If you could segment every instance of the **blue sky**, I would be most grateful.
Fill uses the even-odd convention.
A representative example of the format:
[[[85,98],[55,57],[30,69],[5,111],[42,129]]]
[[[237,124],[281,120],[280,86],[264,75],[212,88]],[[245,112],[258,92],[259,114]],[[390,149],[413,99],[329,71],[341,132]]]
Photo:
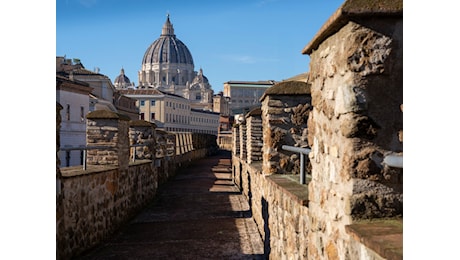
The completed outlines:
[[[65,0],[47,1],[23,0],[19,1],[4,1],[0,18],[2,29],[1,67],[4,74],[3,91],[4,99],[0,106],[4,125],[1,140],[6,153],[2,156],[5,168],[0,187],[2,209],[15,214],[2,214],[1,226],[5,244],[0,253],[1,259],[55,258],[55,158],[56,154],[55,139],[55,55],[66,55],[70,58],[80,58],[88,70],[97,67],[113,80],[123,66],[131,80],[137,83],[137,74],[144,51],[160,34],[168,11],[178,38],[188,46],[192,53],[197,71],[201,65],[214,90],[220,89],[223,82],[230,80],[243,80],[282,79],[308,70],[309,58],[300,52],[343,1],[332,0],[265,0],[204,1],[148,0]],[[404,256],[410,259],[448,259],[458,255],[458,242],[454,239],[440,239],[459,232],[457,204],[459,178],[453,173],[458,167],[458,154],[452,149],[460,146],[455,120],[458,116],[458,98],[456,94],[458,69],[455,62],[460,60],[457,37],[458,11],[455,1],[424,1],[404,0],[404,95],[405,197]],[[435,223],[436,227],[423,230],[425,236],[420,235],[420,223]],[[434,205],[434,210],[425,210],[427,206]],[[24,154],[24,147],[29,144],[29,148]]]
[[[314,36],[331,15],[341,6],[342,0],[315,1],[299,0],[239,0],[227,1],[205,0],[196,1],[164,0],[56,0],[56,56],[65,56],[69,58],[78,58],[88,70],[92,70],[97,67],[113,81],[123,67],[132,82],[138,83],[137,74],[141,67],[142,58],[149,45],[159,37],[168,12],[175,31],[176,37],[187,45],[193,56],[196,72],[201,68],[216,93],[222,90],[224,82],[231,80],[282,80],[308,71],[309,56],[301,54],[301,50]]]

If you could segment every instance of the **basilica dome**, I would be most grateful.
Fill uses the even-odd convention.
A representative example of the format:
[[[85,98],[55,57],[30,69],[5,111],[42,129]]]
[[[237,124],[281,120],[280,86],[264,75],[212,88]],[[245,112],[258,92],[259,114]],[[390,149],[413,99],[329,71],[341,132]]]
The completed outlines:
[[[170,63],[183,64],[189,64],[193,66],[193,59],[191,54],[189,50],[185,44],[177,38],[174,33],[174,29],[171,23],[168,15],[167,19],[162,29],[162,32],[159,38],[152,43],[145,52],[142,62],[143,65],[150,64]]]
[[[124,73],[124,69],[122,67],[120,74],[116,77],[114,81],[114,86],[122,88],[131,85],[131,83],[129,79]]]

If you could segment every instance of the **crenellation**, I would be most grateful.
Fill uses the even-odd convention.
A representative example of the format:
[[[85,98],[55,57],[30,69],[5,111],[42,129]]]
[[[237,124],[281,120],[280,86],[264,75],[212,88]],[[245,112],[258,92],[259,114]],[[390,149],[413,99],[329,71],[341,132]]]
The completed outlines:
[[[378,7],[365,1],[347,0],[304,49],[302,53],[310,56],[309,71],[306,81],[288,80],[277,83],[267,90],[260,100],[262,106],[238,118],[232,128],[232,179],[249,203],[252,217],[264,242],[265,257],[271,259],[402,259],[402,241],[393,241],[395,250],[387,250],[384,245],[387,234],[395,240],[402,238],[403,187],[403,169],[384,164],[387,154],[403,154],[402,117],[403,68],[402,59],[402,0],[379,1]],[[60,258],[77,255],[108,236],[118,227],[155,197],[158,187],[172,177],[177,169],[196,157],[204,157],[216,149],[217,143],[206,136],[158,131],[154,125],[145,124],[141,121],[134,123],[115,113],[106,111],[87,116],[87,146],[108,146],[109,149],[88,150],[87,163],[91,170],[60,169],[57,156],[57,244]],[[387,228],[386,220],[395,221],[395,234],[380,233],[378,242],[368,238],[366,232],[375,227],[376,220]],[[311,149],[302,166],[300,154],[284,150],[283,145]],[[305,168],[306,184],[299,182],[300,168]],[[130,148],[133,144],[148,144],[142,147]],[[57,127],[62,122],[57,116]],[[62,107],[57,107],[57,115]]]
[[[99,147],[87,150],[86,171],[79,166],[59,168],[59,159],[57,155],[57,172],[61,186],[57,206],[57,255],[59,259],[68,259],[76,256],[99,243],[132,217],[139,210],[154,199],[158,186],[172,177],[180,166],[195,158],[200,158],[215,151],[217,144],[213,135],[205,134],[190,134],[187,143],[182,136],[182,144],[192,149],[175,154],[177,134],[160,131],[156,131],[155,126],[147,122],[138,122],[130,121],[125,117],[109,111],[96,112],[87,114],[87,147]],[[148,145],[137,150],[136,157],[137,161],[132,161],[130,145],[144,143]],[[57,117],[57,124],[61,123]]]
[[[253,216],[266,243],[270,242],[267,249],[271,259],[385,259],[389,253],[378,249],[378,245],[370,245],[360,240],[359,234],[352,237],[347,227],[360,220],[389,219],[402,219],[402,168],[390,167],[382,162],[387,154],[402,154],[402,14],[391,11],[387,16],[382,12],[377,20],[365,15],[373,10],[360,9],[356,14],[352,6],[361,2],[350,0],[342,7],[352,12],[345,14],[338,11],[310,44],[303,51],[311,57],[307,84],[309,91],[298,92],[299,85],[277,84],[267,90],[261,99],[262,137],[262,172],[258,174],[238,156],[233,157],[234,170],[238,169],[239,187],[246,189],[251,186],[251,198]],[[286,178],[268,182],[269,177],[286,176],[299,171],[299,155],[281,150],[282,145],[312,148],[306,159],[306,170],[311,174],[306,185],[301,188],[280,188],[290,183]],[[293,206],[296,196],[286,196],[302,190],[308,193],[308,198],[302,207]],[[247,143],[248,151],[255,143],[251,141]],[[396,254],[396,259],[402,259],[401,255]],[[244,181],[253,182],[248,186]]]

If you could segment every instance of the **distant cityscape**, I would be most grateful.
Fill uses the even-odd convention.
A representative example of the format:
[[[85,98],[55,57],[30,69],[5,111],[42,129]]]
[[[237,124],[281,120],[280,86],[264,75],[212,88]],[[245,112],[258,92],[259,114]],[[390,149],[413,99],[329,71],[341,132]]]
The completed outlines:
[[[86,114],[96,110],[106,110],[126,115],[132,120],[144,120],[155,124],[157,129],[165,131],[203,133],[215,135],[229,134],[236,115],[243,114],[261,105],[259,100],[266,90],[275,84],[275,80],[245,81],[229,81],[224,83],[223,91],[215,94],[202,68],[196,71],[194,65],[193,56],[185,44],[176,37],[173,26],[168,15],[162,28],[160,37],[156,39],[147,48],[141,60],[141,68],[138,72],[138,80],[137,84],[126,76],[124,68],[120,68],[120,74],[112,81],[108,76],[101,74],[97,68],[92,71],[85,68],[81,59],[62,56],[56,56],[56,100],[63,108],[61,112],[62,124],[60,129],[61,147],[86,147]],[[61,167],[80,165],[83,160],[83,151],[60,151]]]

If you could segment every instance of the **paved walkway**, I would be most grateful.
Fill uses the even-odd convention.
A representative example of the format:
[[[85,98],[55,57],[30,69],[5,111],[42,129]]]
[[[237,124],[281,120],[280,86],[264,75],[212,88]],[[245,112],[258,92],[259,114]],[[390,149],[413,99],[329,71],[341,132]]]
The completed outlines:
[[[161,188],[155,201],[123,228],[112,239],[78,259],[214,259],[265,259],[263,255],[263,243],[251,215],[248,203],[231,180],[231,156],[229,152],[222,151],[217,155],[202,159],[194,162]]]

